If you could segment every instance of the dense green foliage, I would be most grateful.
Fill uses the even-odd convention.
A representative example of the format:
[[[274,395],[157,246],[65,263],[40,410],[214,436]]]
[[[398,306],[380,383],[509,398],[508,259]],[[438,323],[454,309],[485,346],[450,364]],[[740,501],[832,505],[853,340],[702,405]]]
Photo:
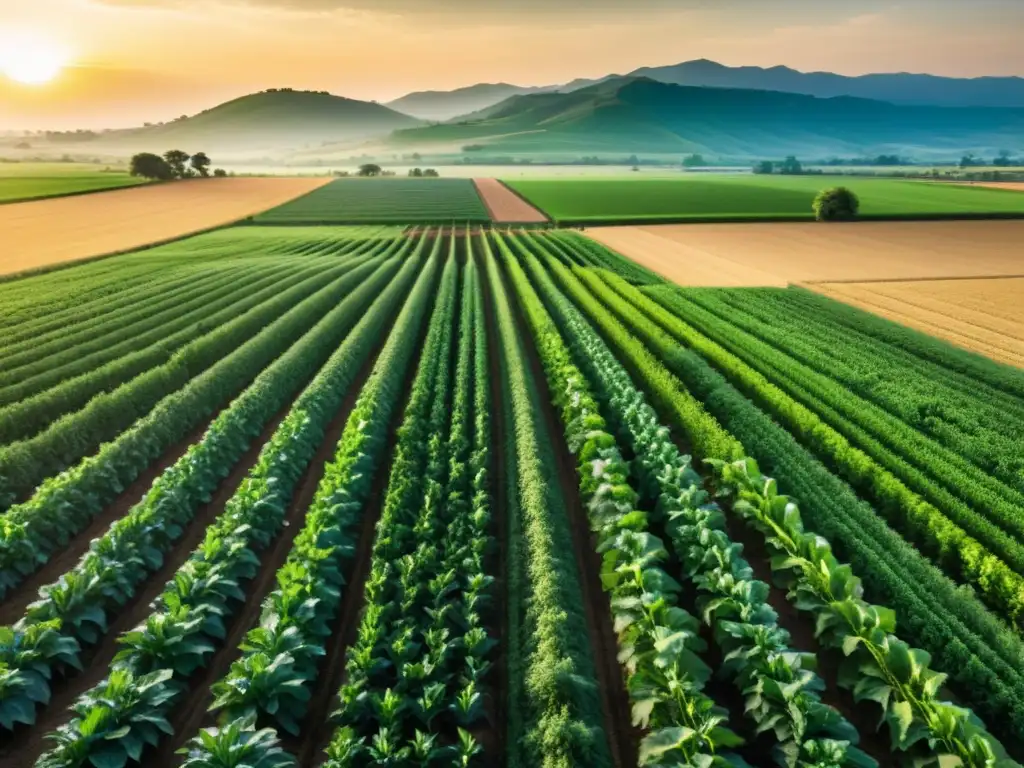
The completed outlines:
[[[338,179],[310,193],[255,217],[257,223],[278,224],[392,222],[425,223],[450,223],[454,221],[489,221],[490,218],[471,179],[383,178]]]

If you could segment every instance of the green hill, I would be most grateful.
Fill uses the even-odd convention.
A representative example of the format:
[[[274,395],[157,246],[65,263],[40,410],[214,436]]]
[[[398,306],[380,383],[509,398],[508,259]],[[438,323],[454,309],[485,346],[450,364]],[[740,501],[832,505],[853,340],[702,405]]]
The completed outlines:
[[[208,152],[289,149],[326,143],[354,142],[386,135],[394,130],[419,125],[421,121],[379,104],[349,99],[322,92],[283,90],[272,90],[241,97],[195,115],[164,124],[104,134],[104,141],[123,145],[162,149],[174,146],[201,147]]]
[[[694,152],[722,158],[764,158],[795,154],[806,157],[887,152],[948,159],[969,151],[988,156],[1004,146],[1017,146],[1024,129],[1024,109],[923,107],[844,97],[824,99],[798,94],[767,91],[677,86],[642,78],[617,78],[569,93],[518,95],[449,123],[395,132],[389,142],[402,147],[456,146],[468,143],[483,144],[488,152],[535,154],[548,153],[676,154]]]

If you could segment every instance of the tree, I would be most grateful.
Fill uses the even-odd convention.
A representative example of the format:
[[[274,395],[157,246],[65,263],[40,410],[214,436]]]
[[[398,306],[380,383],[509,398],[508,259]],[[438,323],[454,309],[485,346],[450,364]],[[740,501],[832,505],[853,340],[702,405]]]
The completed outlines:
[[[227,177],[227,173],[223,168],[218,168],[213,171],[213,176],[217,178],[222,178]]]
[[[999,167],[1005,167],[1013,165],[1014,163],[1009,150],[1001,150],[997,158],[994,158],[993,165]]]
[[[757,174],[770,175],[774,173],[774,163],[771,161],[761,161],[754,166],[753,173]]]
[[[419,168],[410,169],[408,176],[413,177],[421,177],[424,175],[422,170]]]
[[[191,156],[190,160],[191,168],[202,177],[205,178],[209,176],[209,168],[212,162],[205,152],[200,152]]]
[[[791,155],[786,158],[780,165],[779,170],[780,174],[793,175],[797,175],[803,172],[802,164],[800,162],[795,156]]]
[[[704,157],[700,154],[694,153],[683,159],[682,164],[684,168],[700,167],[707,166]]]
[[[185,164],[189,162],[191,158],[189,154],[180,150],[170,150],[165,153],[163,157],[171,168],[175,178],[186,178],[186,169]]]
[[[960,168],[966,168],[978,165],[978,161],[973,153],[966,153],[962,158],[959,165]]]
[[[380,165],[369,163],[360,165],[358,175],[365,177],[372,177],[381,175],[382,169]]]
[[[133,156],[130,163],[130,175],[148,179],[165,181],[174,178],[174,172],[171,166],[164,158],[152,153],[140,153]]]
[[[859,199],[852,191],[844,187],[838,187],[824,190],[818,194],[813,203],[813,210],[818,221],[848,221],[856,218],[859,211]]]
[[[439,177],[439,173],[437,170],[430,168],[423,170],[423,177],[432,177],[434,178]]]

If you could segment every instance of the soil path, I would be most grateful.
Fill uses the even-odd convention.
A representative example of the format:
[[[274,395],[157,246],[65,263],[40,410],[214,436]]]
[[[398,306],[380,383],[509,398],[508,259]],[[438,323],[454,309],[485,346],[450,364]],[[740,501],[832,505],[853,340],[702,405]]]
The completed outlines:
[[[543,223],[548,222],[548,218],[540,211],[500,181],[492,178],[476,178],[474,183],[480,196],[495,223]]]
[[[79,196],[12,204],[0,206],[0,229],[4,234],[4,247],[0,257],[1,275],[143,247],[233,222],[282,204],[328,183],[328,178],[235,178],[194,180],[145,186]]]

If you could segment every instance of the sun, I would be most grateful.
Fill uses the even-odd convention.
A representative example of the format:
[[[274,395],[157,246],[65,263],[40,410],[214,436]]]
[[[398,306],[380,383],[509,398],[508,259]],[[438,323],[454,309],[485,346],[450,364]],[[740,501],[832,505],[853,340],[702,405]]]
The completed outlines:
[[[68,55],[57,43],[38,36],[25,34],[0,35],[0,72],[12,81],[26,85],[37,86],[46,84],[58,77],[68,61]]]

